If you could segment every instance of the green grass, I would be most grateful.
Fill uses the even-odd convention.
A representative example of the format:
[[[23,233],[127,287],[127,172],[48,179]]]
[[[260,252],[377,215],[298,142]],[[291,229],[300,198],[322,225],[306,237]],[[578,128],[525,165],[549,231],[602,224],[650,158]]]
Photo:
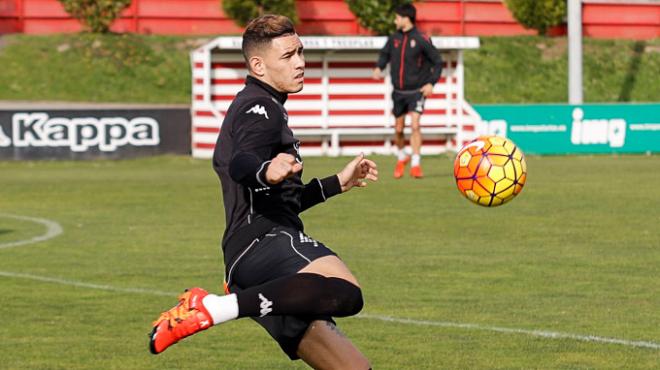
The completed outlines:
[[[1,37],[4,45],[0,50],[0,86],[0,100],[35,100],[146,103],[186,103],[190,101],[191,83],[189,53],[200,40],[189,38],[158,36],[71,34],[43,36],[14,35]]]
[[[567,38],[530,37],[481,37],[481,48],[465,53],[466,98],[473,103],[525,103],[568,102]],[[660,85],[657,72],[660,68],[660,39],[645,41],[617,40],[602,40],[585,38],[583,48],[583,85],[585,102],[652,102],[660,100]]]
[[[362,283],[366,304],[363,314],[428,321],[564,333],[660,343],[660,232],[660,156],[529,157],[529,180],[520,197],[499,208],[488,209],[469,204],[455,189],[450,158],[440,156],[424,158],[426,178],[415,182],[408,178],[391,180],[392,157],[376,157],[383,174],[380,182],[335,198],[304,213],[307,232],[337,251]],[[45,242],[0,250],[1,336],[2,369],[303,369],[305,364],[289,362],[263,330],[248,319],[231,322],[188,339],[156,357],[147,353],[147,333],[158,313],[174,304],[177,291],[195,285],[219,292],[223,271],[218,244],[225,223],[218,182],[209,162],[182,157],[156,157],[139,160],[80,162],[0,162],[0,212],[55,220],[63,227],[63,234]],[[339,319],[339,325],[379,369],[660,369],[660,350],[571,339],[557,339],[453,326],[416,325],[363,318]],[[44,226],[0,216],[0,245],[45,233]],[[339,169],[347,158],[306,158],[305,177],[326,175]],[[116,292],[85,284],[108,286],[118,290],[141,288],[149,293]]]
[[[191,91],[189,51],[211,39],[136,35],[115,35],[95,36],[86,34],[48,36],[4,35],[0,41],[0,100],[39,100],[146,103],[189,103]],[[554,103],[567,101],[567,55],[566,38],[518,37],[481,37],[481,49],[465,52],[466,97],[473,104],[500,103]],[[584,102],[652,102],[660,100],[660,85],[657,74],[660,69],[660,39],[648,41],[612,40],[584,39]]]

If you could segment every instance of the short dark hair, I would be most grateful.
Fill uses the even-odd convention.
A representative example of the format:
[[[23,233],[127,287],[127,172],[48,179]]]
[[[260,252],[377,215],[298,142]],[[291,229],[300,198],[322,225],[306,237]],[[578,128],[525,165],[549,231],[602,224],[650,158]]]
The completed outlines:
[[[242,52],[247,63],[249,63],[249,58],[255,50],[268,46],[274,38],[295,34],[296,32],[293,24],[290,19],[285,16],[279,15],[267,14],[251,20],[247,25],[243,34],[242,47]]]
[[[416,8],[411,4],[405,4],[399,6],[395,8],[394,12],[399,15],[403,17],[407,17],[412,21],[410,22],[415,23],[416,17]]]

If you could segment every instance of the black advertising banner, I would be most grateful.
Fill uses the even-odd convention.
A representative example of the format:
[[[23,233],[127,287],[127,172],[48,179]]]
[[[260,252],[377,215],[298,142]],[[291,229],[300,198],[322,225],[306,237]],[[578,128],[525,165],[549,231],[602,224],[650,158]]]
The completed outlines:
[[[0,109],[0,159],[28,160],[45,159],[115,159],[171,153],[178,154],[191,154],[191,125],[190,110],[186,108],[112,109],[37,109],[32,108],[24,110]]]

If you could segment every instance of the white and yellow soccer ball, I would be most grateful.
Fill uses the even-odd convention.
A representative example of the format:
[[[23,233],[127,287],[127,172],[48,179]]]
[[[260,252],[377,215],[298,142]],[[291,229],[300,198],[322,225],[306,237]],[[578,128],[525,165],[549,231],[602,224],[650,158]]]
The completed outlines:
[[[479,205],[487,207],[495,207],[508,202],[521,192],[525,184],[527,176],[527,167],[524,155],[520,149],[509,139],[497,136],[482,136],[464,145],[459,151],[454,162],[454,174],[458,190],[469,200]]]

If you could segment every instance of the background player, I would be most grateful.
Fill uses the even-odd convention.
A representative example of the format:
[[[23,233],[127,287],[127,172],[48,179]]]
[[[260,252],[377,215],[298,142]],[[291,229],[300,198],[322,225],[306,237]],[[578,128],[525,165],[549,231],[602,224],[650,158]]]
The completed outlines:
[[[395,117],[395,144],[398,149],[398,159],[394,173],[394,178],[401,178],[405,171],[405,166],[411,158],[404,150],[405,144],[404,129],[406,113],[410,113],[411,119],[412,133],[410,139],[412,150],[412,158],[410,174],[413,178],[422,178],[421,157],[422,136],[420,130],[420,117],[424,109],[425,98],[431,95],[433,87],[440,77],[442,69],[442,62],[439,52],[432,44],[430,38],[420,33],[415,26],[416,10],[412,4],[407,4],[395,8],[395,23],[397,31],[389,37],[386,44],[381,50],[373,75],[374,79],[380,79],[383,70],[389,62],[393,87],[392,99],[393,103],[393,113]]]

